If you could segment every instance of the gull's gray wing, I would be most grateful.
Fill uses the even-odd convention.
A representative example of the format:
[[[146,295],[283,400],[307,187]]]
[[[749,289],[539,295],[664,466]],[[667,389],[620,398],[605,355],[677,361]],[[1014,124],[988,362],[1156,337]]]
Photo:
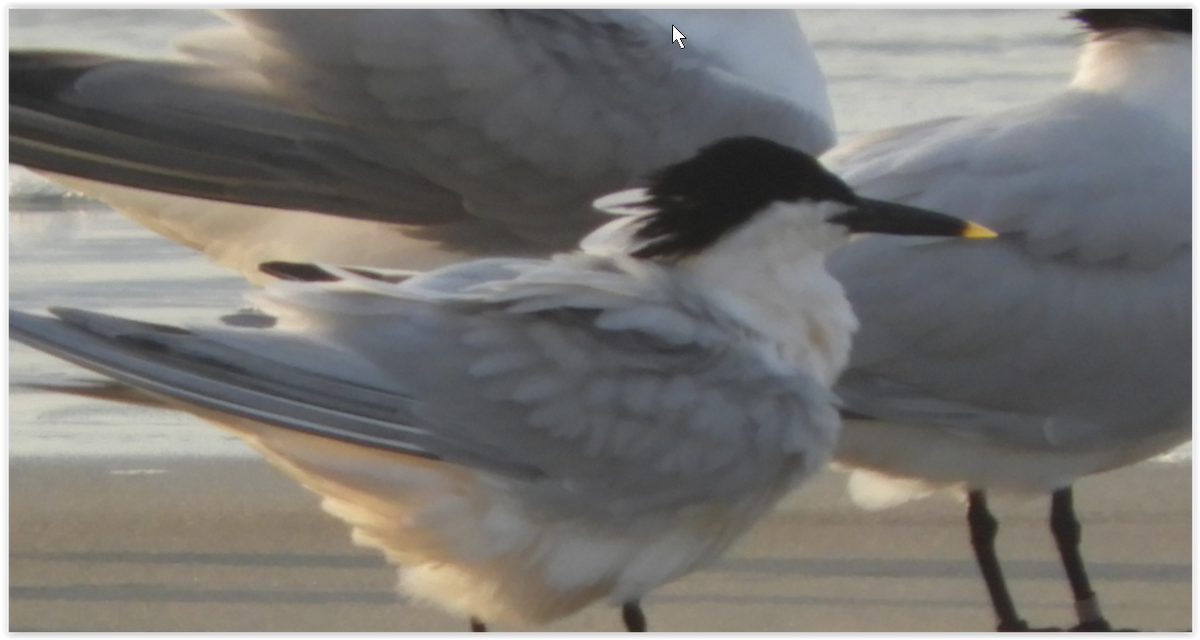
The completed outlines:
[[[55,311],[64,322],[14,312],[10,317],[12,337],[128,383],[206,411],[249,419],[366,446],[443,460],[529,481],[562,508],[593,509],[588,496],[602,496],[617,508],[635,510],[737,496],[748,490],[764,490],[765,468],[787,466],[814,471],[831,449],[837,422],[830,393],[806,375],[784,375],[763,365],[757,353],[688,307],[629,299],[618,287],[607,291],[539,279],[532,294],[513,287],[468,300],[429,304],[418,290],[391,297],[377,293],[406,287],[342,272],[349,279],[322,287],[300,282],[272,284],[262,296],[269,311],[280,317],[274,329],[177,330],[74,311]]]
[[[588,205],[595,196],[627,185],[651,170],[682,159],[709,142],[732,135],[760,135],[816,153],[832,145],[833,131],[824,81],[792,12],[733,12],[379,10],[227,12],[234,26],[191,34],[177,43],[188,59],[167,61],[126,60],[74,54],[10,53],[10,160],[69,178],[64,183],[122,206],[130,199],[143,223],[205,249],[245,232],[286,245],[288,219],[249,209],[214,209],[222,221],[187,219],[202,216],[200,202],[176,212],[124,187],[208,200],[325,213],[358,219],[425,226],[424,237],[458,249],[512,251],[569,247],[600,220]],[[695,34],[682,51],[665,39],[672,17],[689,19]],[[303,251],[254,259],[336,259]],[[266,229],[247,229],[246,217],[264,216]],[[320,238],[304,237],[295,242],[320,246]]]
[[[862,194],[962,215],[1001,232],[996,242],[931,243],[875,238],[853,243],[830,257],[830,270],[845,286],[861,322],[849,367],[835,389],[851,411],[873,417],[941,427],[966,437],[1037,449],[1104,447],[1187,427],[1191,398],[1191,132],[1085,94],[1069,93],[1054,100],[983,118],[939,121],[878,134],[833,150],[825,160]]]

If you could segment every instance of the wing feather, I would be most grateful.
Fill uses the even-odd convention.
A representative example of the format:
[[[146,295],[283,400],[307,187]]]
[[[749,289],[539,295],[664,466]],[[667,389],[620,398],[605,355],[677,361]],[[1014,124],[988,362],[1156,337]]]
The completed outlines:
[[[709,51],[677,51],[660,43],[663,17],[639,11],[370,10],[223,12],[234,25],[181,38],[182,61],[141,61],[50,53],[12,53],[10,160],[37,169],[93,181],[74,185],[119,207],[135,206],[143,223],[157,215],[118,189],[94,188],[97,181],[180,196],[430,227],[424,237],[464,251],[531,251],[570,247],[604,219],[590,208],[591,198],[689,155],[705,143],[732,135],[763,135],[816,153],[834,140],[824,84],[794,16],[765,12],[695,13],[696,28],[713,29]],[[290,232],[290,218],[243,210],[214,222],[193,206],[188,217],[174,216],[175,235],[212,252],[262,251],[252,243],[233,249],[231,235],[247,233],[289,247],[289,254],[257,255],[257,260],[324,259],[321,239]],[[382,253],[369,257],[377,266],[418,267]]]
[[[1035,449],[1104,447],[1183,427],[1190,403],[1191,182],[1189,144],[1176,131],[1127,109],[1081,95],[1068,94],[1045,103],[982,118],[937,121],[880,134],[829,153],[830,163],[862,194],[945,211],[981,222],[1003,234],[997,242],[962,244],[870,238],[851,244],[830,257],[830,270],[843,284],[861,322],[850,365],[836,389],[851,410],[875,417],[941,426],[951,433]],[[1140,149],[1155,149],[1152,156],[1130,158]],[[1113,150],[1080,157],[1078,149]]]
[[[13,337],[139,388],[183,402],[210,419],[223,414],[356,444],[465,465],[547,486],[545,498],[560,508],[585,509],[586,496],[601,496],[615,508],[698,502],[769,490],[764,466],[815,471],[831,449],[837,422],[830,393],[807,374],[787,375],[765,364],[756,347],[739,339],[681,342],[675,328],[657,329],[658,320],[605,328],[597,320],[603,312],[623,307],[696,307],[700,302],[680,303],[687,293],[648,286],[642,297],[610,293],[606,308],[559,306],[520,311],[516,305],[532,298],[490,288],[435,301],[419,299],[430,283],[390,282],[331,268],[343,280],[313,283],[283,281],[271,284],[258,296],[264,310],[278,318],[271,328],[175,329],[71,310],[55,310],[61,321],[15,312],[10,316]],[[590,278],[573,284],[562,261],[542,265],[559,275],[531,275],[526,261],[515,261],[515,282],[529,276],[543,296],[564,301],[593,286]],[[505,272],[498,260],[474,274]],[[721,327],[709,326],[711,334],[728,335]]]

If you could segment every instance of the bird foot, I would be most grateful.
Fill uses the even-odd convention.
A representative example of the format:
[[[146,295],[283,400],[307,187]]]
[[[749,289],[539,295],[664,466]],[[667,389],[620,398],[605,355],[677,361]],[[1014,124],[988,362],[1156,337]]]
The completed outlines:
[[[1057,632],[1064,630],[1061,628],[1055,627],[1031,628],[1023,619],[1009,622],[1001,622],[997,627],[997,632]]]
[[[1072,632],[1137,632],[1137,629],[1125,628],[1113,629],[1106,619],[1099,619],[1080,623],[1068,630]]]
[[[1110,626],[1108,621],[1101,621],[1093,622],[1086,622],[1072,628],[1068,629],[1068,633],[1143,633],[1136,629],[1115,629]],[[1167,632],[1170,633],[1193,633],[1188,630],[1188,632]]]
[[[1113,630],[1110,624],[1103,618],[1093,620],[1085,621],[1069,629],[1069,631],[1076,632],[1109,632]]]

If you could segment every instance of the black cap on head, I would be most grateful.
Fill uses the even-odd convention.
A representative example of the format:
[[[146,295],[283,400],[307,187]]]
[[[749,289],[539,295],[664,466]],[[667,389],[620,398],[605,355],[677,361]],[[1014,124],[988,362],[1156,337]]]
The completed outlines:
[[[636,258],[675,260],[698,254],[775,202],[833,202],[845,205],[840,213],[832,214],[825,222],[842,225],[850,232],[982,238],[995,237],[995,233],[979,225],[932,211],[859,197],[848,186],[808,154],[765,139],[751,137],[728,138],[704,147],[690,159],[654,173],[645,200],[638,205],[651,210],[639,223],[632,236],[641,246],[630,254]]]
[[[853,203],[857,200],[851,189],[808,154],[762,138],[740,137],[722,140],[704,147],[690,159],[664,168],[652,176],[645,205],[656,210],[635,233],[635,238],[646,243],[632,255],[641,258],[683,258],[703,250],[774,202],[793,202],[804,200]]]
[[[1192,33],[1192,9],[1083,9],[1071,12],[1069,16],[1083,22],[1087,28],[1095,32],[1108,32],[1125,29],[1141,29],[1185,33]]]

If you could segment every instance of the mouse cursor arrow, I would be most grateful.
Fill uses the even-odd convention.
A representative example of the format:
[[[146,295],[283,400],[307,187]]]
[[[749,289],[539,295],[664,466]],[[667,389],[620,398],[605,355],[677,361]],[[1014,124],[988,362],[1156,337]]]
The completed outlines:
[[[672,42],[678,42],[679,46],[682,50],[685,47],[683,40],[687,38],[672,24]]]

